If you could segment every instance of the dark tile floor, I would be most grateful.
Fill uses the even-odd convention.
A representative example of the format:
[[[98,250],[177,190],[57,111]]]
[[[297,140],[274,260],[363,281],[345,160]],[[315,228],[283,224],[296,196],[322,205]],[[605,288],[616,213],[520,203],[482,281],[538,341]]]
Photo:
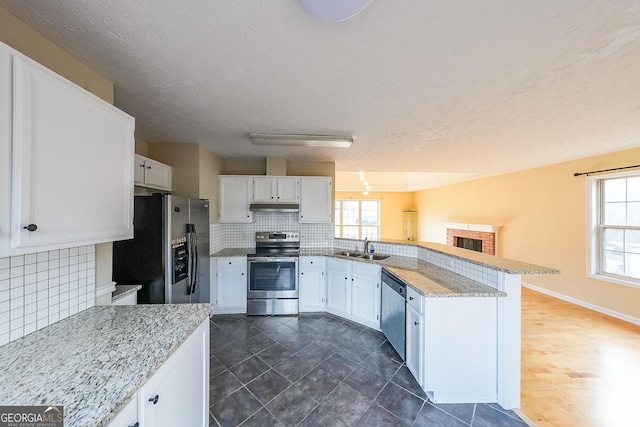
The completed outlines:
[[[217,315],[211,317],[210,346],[210,426],[323,426],[526,426],[514,412],[505,410],[495,404],[431,404],[402,361],[381,333],[325,313],[314,313],[291,317],[260,317],[241,315]]]

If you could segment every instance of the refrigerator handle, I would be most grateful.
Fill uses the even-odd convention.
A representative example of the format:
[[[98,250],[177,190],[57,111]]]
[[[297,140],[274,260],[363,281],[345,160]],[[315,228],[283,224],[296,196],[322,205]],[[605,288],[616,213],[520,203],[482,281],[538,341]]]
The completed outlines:
[[[188,224],[188,236],[189,240],[191,280],[190,281],[188,293],[190,294],[194,294],[196,289],[198,274],[198,255],[197,234],[195,224]]]

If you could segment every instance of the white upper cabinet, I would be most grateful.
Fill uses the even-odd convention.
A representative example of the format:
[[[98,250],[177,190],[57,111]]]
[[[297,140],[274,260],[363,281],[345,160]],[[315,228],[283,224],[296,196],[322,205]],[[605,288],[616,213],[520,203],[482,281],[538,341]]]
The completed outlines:
[[[332,199],[332,183],[330,177],[300,177],[300,204],[299,223],[328,223],[332,222],[332,214],[333,210]]]
[[[253,177],[253,202],[258,203],[298,203],[300,196],[300,178],[296,177],[284,177],[262,176]]]
[[[4,45],[0,44],[0,157],[2,163],[0,172],[0,257],[36,250],[47,250],[81,244],[90,244],[132,238],[133,209],[134,119],[101,99]]]
[[[250,223],[253,219],[252,212],[250,212],[250,205],[252,198],[253,190],[253,177],[249,176],[219,176],[219,222],[238,223]]]
[[[138,186],[145,187],[167,191],[171,191],[172,175],[172,170],[171,166],[162,163],[137,154],[135,156],[135,162],[134,183]]]

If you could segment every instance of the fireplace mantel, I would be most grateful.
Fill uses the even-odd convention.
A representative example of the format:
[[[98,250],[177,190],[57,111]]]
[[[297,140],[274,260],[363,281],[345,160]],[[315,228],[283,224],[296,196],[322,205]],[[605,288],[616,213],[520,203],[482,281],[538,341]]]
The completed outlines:
[[[478,239],[483,241],[482,252],[491,255],[498,255],[498,231],[501,226],[499,225],[479,224],[457,223],[451,223],[447,222],[445,223],[447,234],[447,245],[454,246],[457,244],[455,242],[458,237]]]

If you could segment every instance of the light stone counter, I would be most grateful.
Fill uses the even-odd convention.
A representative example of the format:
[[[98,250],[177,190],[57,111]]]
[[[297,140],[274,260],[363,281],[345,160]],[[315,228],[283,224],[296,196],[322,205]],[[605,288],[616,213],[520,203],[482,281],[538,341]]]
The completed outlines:
[[[10,343],[0,347],[0,405],[64,405],[65,426],[104,426],[154,373],[196,329],[199,325],[209,317],[210,304],[182,304],[175,305],[104,306],[91,308]]]
[[[112,298],[111,299],[112,303],[124,298],[136,292],[141,289],[142,289],[142,285],[115,285],[116,289],[112,294]]]

